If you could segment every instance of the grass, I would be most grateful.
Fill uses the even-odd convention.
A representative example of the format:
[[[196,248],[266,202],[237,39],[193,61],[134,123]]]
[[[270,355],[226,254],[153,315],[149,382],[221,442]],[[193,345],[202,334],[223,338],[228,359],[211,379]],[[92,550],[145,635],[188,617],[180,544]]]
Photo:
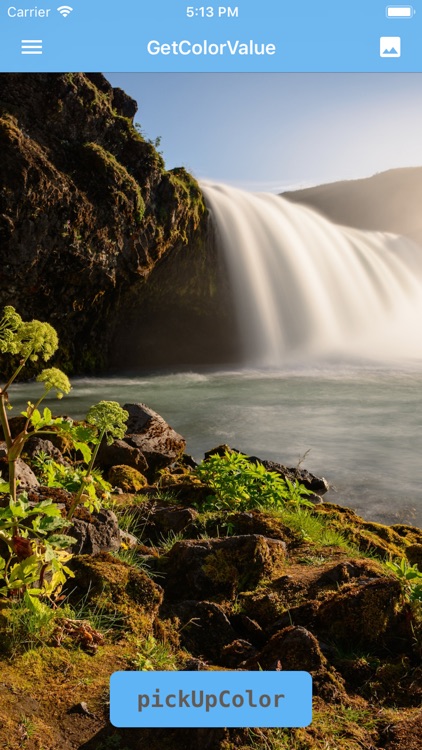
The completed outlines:
[[[141,641],[136,641],[137,651],[135,658],[131,659],[131,663],[138,671],[174,671],[178,670],[180,666],[179,661],[173,652],[171,646],[157,639],[154,636],[150,635]]]
[[[120,630],[125,627],[123,617],[116,611],[110,613],[109,602],[102,604],[100,594],[94,607],[89,603],[90,591],[89,587],[87,593],[81,598],[77,604],[72,606],[71,610],[73,614],[72,619],[81,620],[87,620],[94,629],[106,635],[116,630]]]
[[[167,535],[163,534],[160,534],[157,546],[165,552],[163,553],[168,553],[176,543],[181,541],[185,538],[182,532],[177,533],[171,530]]]
[[[329,524],[320,517],[313,514],[311,509],[299,507],[292,508],[287,503],[284,508],[280,508],[276,510],[267,510],[267,513],[278,519],[284,524],[300,535],[303,541],[308,542],[312,542],[322,547],[331,547],[336,546],[354,554],[361,554],[341,533],[334,529],[330,528]]]

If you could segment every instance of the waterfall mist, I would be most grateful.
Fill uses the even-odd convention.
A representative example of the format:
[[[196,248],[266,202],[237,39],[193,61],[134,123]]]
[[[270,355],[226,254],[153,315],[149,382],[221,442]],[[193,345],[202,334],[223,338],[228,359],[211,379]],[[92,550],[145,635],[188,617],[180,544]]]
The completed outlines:
[[[334,224],[313,210],[272,194],[252,194],[231,187],[204,183],[201,187],[216,228],[217,240],[225,257],[234,297],[245,364],[266,367],[279,367],[290,356],[348,355],[388,359],[422,357],[422,248],[409,239],[389,233],[365,231]]]

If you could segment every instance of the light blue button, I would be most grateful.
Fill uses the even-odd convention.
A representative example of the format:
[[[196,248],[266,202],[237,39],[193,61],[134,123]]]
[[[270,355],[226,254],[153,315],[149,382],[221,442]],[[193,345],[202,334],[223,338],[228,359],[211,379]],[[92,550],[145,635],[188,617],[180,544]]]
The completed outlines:
[[[242,672],[121,672],[113,673],[110,680],[110,720],[115,727],[307,727],[312,721],[312,679],[309,673],[300,671]]]

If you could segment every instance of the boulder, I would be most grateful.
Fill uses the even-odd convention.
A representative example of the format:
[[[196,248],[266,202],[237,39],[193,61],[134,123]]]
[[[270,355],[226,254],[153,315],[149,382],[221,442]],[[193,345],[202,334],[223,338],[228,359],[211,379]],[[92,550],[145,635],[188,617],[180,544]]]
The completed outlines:
[[[316,497],[308,496],[311,501],[317,504],[321,502],[320,496],[326,493],[329,489],[329,484],[325,478],[316,476],[306,470],[299,467],[292,467],[288,468],[281,464],[276,462],[266,460],[262,460],[252,455],[248,460],[262,463],[267,470],[280,474],[283,478],[293,482],[297,481],[313,493]]]
[[[378,643],[380,639],[394,624],[402,595],[401,584],[397,578],[384,577],[375,579],[360,579],[355,583],[346,584],[337,593],[327,593],[325,600],[321,602],[315,620],[315,627],[318,632],[336,643],[359,644],[373,644]]]
[[[109,616],[110,626],[123,625],[125,629],[139,635],[151,635],[151,629],[163,600],[163,590],[147,574],[130,566],[108,553],[104,553],[94,556],[76,556],[68,563],[76,576],[68,582],[70,603],[74,603],[83,598],[84,607],[99,611],[103,614]]]
[[[255,669],[259,667],[264,670],[282,669],[284,671],[303,671],[314,672],[319,670],[326,665],[326,660],[322,653],[317,640],[313,634],[303,627],[289,626],[274,635],[263,648],[258,655],[248,659],[244,666],[248,669]]]
[[[137,448],[130,444],[125,440],[120,439],[115,441],[109,446],[104,439],[98,452],[96,463],[102,470],[107,471],[112,467],[116,465],[123,465],[131,467],[142,473],[146,471],[148,467],[146,460],[142,452]]]
[[[123,408],[129,412],[126,435],[123,440],[117,440],[109,447],[104,440],[97,457],[97,465],[104,469],[123,464],[135,468],[152,481],[159,470],[168,466],[174,462],[182,455],[186,445],[185,440],[169,426],[161,416],[144,404],[125,404]]]
[[[116,515],[110,510],[100,510],[99,512],[91,514],[89,520],[78,518],[73,518],[72,526],[69,529],[68,533],[77,540],[71,547],[72,554],[79,555],[95,555],[101,552],[107,552],[118,550],[121,545],[121,538]]]
[[[20,458],[16,460],[15,469],[15,473],[18,486],[18,490],[31,490],[37,488],[39,485],[39,481],[30,467]],[[9,476],[9,466],[7,460],[7,450],[5,442],[0,443],[0,473],[3,480],[8,482]]]
[[[163,538],[171,533],[176,534],[186,531],[191,528],[198,514],[194,509],[177,506],[156,507],[149,504],[140,508],[135,506],[139,514],[139,525],[141,525],[143,530],[143,537],[150,540],[154,544],[160,544]]]
[[[205,601],[187,601],[171,605],[170,612],[172,617],[177,617],[180,624],[179,629],[182,646],[188,650],[193,656],[219,664],[223,664],[222,655],[223,648],[236,639],[236,634],[222,607],[213,602]]]
[[[108,475],[108,480],[113,487],[116,486],[126,493],[135,493],[147,485],[147,480],[143,474],[136,469],[132,467],[124,465],[119,465],[115,466],[112,466]]]
[[[25,454],[30,458],[36,458],[40,453],[44,453],[55,461],[60,464],[66,464],[66,463],[61,452],[51,441],[34,435],[27,440],[25,446]]]
[[[256,456],[247,456],[248,460],[253,463],[260,463],[268,470],[280,474],[283,478],[293,482],[298,481],[314,494],[306,497],[316,504],[320,504],[321,500],[320,496],[326,493],[329,489],[329,485],[326,479],[314,475],[306,470],[299,467],[287,467],[282,464],[273,461],[262,459]],[[213,455],[223,456],[227,452],[240,452],[224,444],[222,444],[208,451],[204,454],[205,460]]]
[[[188,598],[196,600],[212,597],[233,598],[241,591],[255,588],[263,578],[276,577],[285,561],[286,547],[285,543],[279,540],[269,539],[259,535],[248,535],[211,539],[189,540],[176,543],[165,558],[166,577],[164,583],[167,599],[175,601]]]

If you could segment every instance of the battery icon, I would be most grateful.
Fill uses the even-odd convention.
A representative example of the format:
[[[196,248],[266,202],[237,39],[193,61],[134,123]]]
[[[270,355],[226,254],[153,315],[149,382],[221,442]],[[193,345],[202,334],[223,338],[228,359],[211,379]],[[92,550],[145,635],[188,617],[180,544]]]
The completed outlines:
[[[398,19],[411,18],[415,15],[416,12],[412,5],[408,5],[404,6],[387,6],[386,10],[386,14],[388,18]]]

